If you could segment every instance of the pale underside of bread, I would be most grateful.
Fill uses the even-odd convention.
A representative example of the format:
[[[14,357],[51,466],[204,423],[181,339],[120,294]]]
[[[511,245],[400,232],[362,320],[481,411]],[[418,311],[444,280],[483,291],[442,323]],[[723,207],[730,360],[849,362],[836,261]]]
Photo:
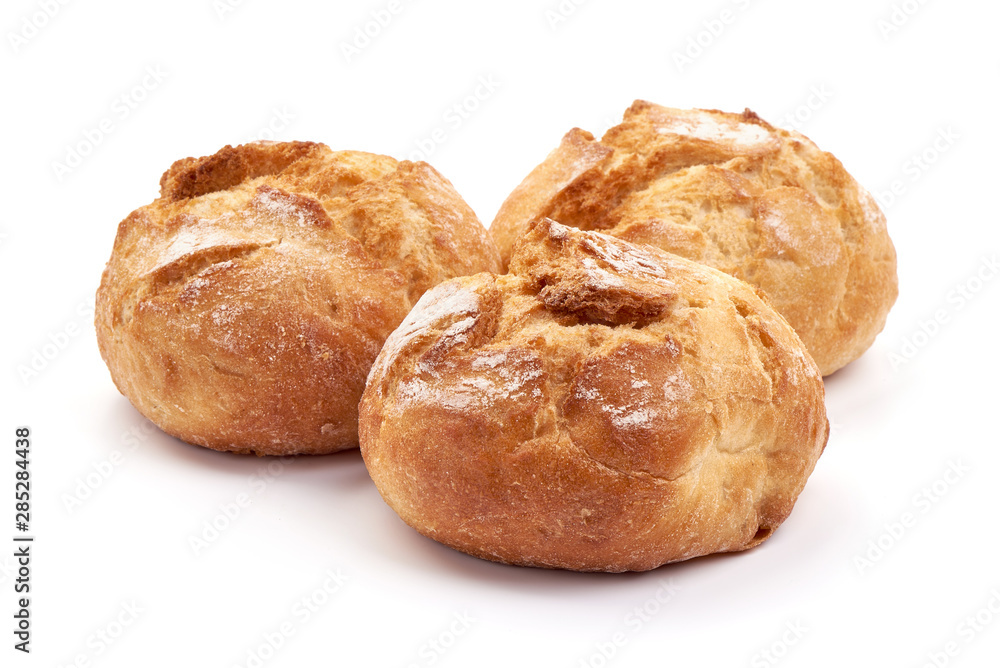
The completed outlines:
[[[819,371],[790,327],[749,285],[709,268],[653,249],[542,221],[527,230],[506,276],[483,274],[449,281],[428,292],[386,343],[371,373],[361,405],[361,449],[370,473],[385,501],[410,525],[431,538],[478,557],[518,565],[598,571],[644,570],[705,554],[749,549],[766,539],[788,515],[826,443],[828,432]]]
[[[570,130],[561,143],[508,197],[490,227],[505,262],[509,260],[514,243],[533,220],[544,216],[581,229],[596,230],[633,242],[649,244],[723,271],[763,289],[776,309],[791,323],[826,376],[849,363],[868,349],[882,328],[897,294],[896,259],[884,216],[869,193],[848,174],[841,163],[801,134],[771,126],[748,110],[743,115],[704,110],[678,110],[638,101],[626,112],[622,123],[610,129],[600,141],[581,129]]]
[[[286,142],[227,147],[210,157],[179,160],[161,178],[161,197],[123,220],[98,294],[96,316],[99,345],[117,386],[139,410],[171,435],[209,448],[256,454],[320,454],[357,446],[357,406],[369,368],[385,339],[426,289],[450,277],[499,268],[499,258],[483,226],[449,183],[429,165],[353,151],[334,152],[320,143]]]

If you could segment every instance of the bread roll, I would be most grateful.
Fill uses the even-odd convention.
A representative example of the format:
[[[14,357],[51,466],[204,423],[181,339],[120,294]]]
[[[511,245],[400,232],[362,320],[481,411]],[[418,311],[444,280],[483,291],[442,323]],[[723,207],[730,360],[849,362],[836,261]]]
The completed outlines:
[[[821,151],[800,133],[774,128],[749,111],[741,115],[701,110],[683,111],[638,101],[625,113],[623,123],[610,129],[600,141],[581,129],[570,130],[559,147],[510,194],[490,228],[506,263],[514,243],[532,220],[544,215],[580,229],[596,230],[633,242],[646,243],[708,265],[760,287],[800,336],[825,376],[858,358],[872,344],[897,296],[896,258],[884,217],[872,197],[846,171],[833,155]]]
[[[212,156],[179,160],[162,177],[160,198],[130,214],[121,224],[97,295],[96,326],[101,353],[119,390],[149,419],[177,438],[217,450],[274,455],[328,453],[357,446],[357,405],[369,370],[384,341],[426,289],[450,277],[500,268],[498,255],[484,227],[446,179],[428,165],[360,152],[334,152],[321,143],[291,142],[228,146]]]
[[[654,249],[543,220],[530,227],[515,247],[508,275],[481,274],[450,280],[428,291],[389,339],[372,368],[360,408],[361,451],[371,476],[386,502],[410,525],[426,536],[478,557],[511,564],[590,571],[639,571],[709,553],[745,550],[765,541],[789,514],[828,439],[823,385],[817,368],[792,329],[748,284],[705,266]]]

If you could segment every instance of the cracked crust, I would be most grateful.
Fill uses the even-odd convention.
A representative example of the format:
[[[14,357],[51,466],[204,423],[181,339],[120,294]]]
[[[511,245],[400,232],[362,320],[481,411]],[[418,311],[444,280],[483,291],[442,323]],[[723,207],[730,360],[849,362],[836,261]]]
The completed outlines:
[[[490,229],[506,263],[515,242],[533,220],[545,216],[581,229],[597,230],[636,243],[646,243],[720,270],[765,290],[773,306],[793,325],[825,376],[844,366],[867,350],[883,327],[897,294],[896,259],[884,216],[871,197],[847,172],[833,155],[821,151],[802,134],[772,127],[748,110],[741,115],[702,110],[683,111],[637,101],[625,113],[623,123],[610,129],[600,141],[581,129],[570,130],[560,145],[506,199]]]
[[[500,269],[499,258],[488,233],[448,181],[426,163],[398,162],[389,157],[357,152],[334,152],[320,143],[287,142],[226,147],[212,156],[179,160],[162,176],[160,199],[131,213],[121,224],[97,295],[96,322],[100,350],[120,391],[147,417],[173,436],[214,449],[257,454],[321,454],[357,446],[357,407],[367,374],[384,341],[426,289],[455,276]]]
[[[361,404],[361,450],[369,471],[385,501],[410,525],[431,538],[478,557],[518,565],[597,571],[645,570],[705,554],[748,549],[764,541],[789,514],[829,437],[819,371],[792,329],[751,286],[705,266],[654,249],[542,220],[530,226],[515,248],[508,275],[480,274],[448,281],[427,292],[387,342],[373,367]]]

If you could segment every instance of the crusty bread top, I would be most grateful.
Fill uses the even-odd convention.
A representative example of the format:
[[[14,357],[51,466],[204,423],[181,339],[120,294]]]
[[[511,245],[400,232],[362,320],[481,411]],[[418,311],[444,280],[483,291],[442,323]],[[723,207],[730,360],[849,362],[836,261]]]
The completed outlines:
[[[834,156],[822,151],[803,135],[771,126],[749,110],[740,115],[707,110],[678,110],[638,101],[627,110],[622,123],[608,130],[600,141],[581,129],[570,130],[560,145],[509,195],[490,228],[506,263],[515,243],[531,221],[544,216],[581,229],[601,231],[632,242],[647,243],[713,267],[763,288],[778,311],[789,320],[827,375],[862,354],[881,330],[896,296],[895,252],[886,229],[886,220],[869,193],[856,183]]]
[[[489,269],[499,267],[491,238],[475,216],[447,179],[425,162],[398,161],[388,156],[355,151],[332,151],[322,143],[297,142],[256,142],[235,147],[227,146],[211,156],[178,160],[161,176],[161,199],[138,211],[151,213],[153,217],[166,220],[185,213],[201,217],[233,212],[263,191],[266,206],[280,207],[272,188],[303,196],[283,205],[307,211],[296,213],[307,216],[313,228],[331,230],[333,236],[349,236],[359,241],[370,258],[405,278],[413,302],[429,287],[449,277],[482,271],[484,258]],[[131,216],[121,223],[126,232],[132,228]],[[286,231],[293,234],[303,228],[294,226]],[[269,222],[280,223],[280,217]]]

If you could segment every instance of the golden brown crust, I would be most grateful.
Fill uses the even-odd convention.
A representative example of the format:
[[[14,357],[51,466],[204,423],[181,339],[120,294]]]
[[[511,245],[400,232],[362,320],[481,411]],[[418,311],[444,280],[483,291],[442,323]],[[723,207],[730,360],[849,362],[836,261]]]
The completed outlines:
[[[762,288],[775,308],[791,323],[826,376],[862,355],[880,332],[897,294],[896,258],[883,215],[871,197],[831,154],[821,151],[803,135],[772,127],[748,110],[741,115],[705,110],[676,110],[637,100],[626,112],[622,123],[610,129],[599,142],[578,128],[567,133],[560,146],[515,189],[502,206],[490,229],[506,263],[514,243],[532,220],[546,216],[581,229],[595,229],[632,242],[646,243],[708,265]]]
[[[334,152],[321,143],[291,142],[228,146],[212,156],[179,160],[162,176],[160,198],[122,220],[97,296],[96,323],[101,352],[119,389],[145,415],[167,432],[189,442],[216,449],[263,454],[329,453],[357,445],[357,406],[369,369],[387,335],[400,323],[414,301],[429,287],[453,276],[499,269],[499,257],[484,227],[446,179],[429,166],[361,152]]]
[[[479,557],[512,564],[596,571],[643,570],[709,553],[747,549],[765,540],[789,513],[828,438],[823,387],[817,368],[790,326],[749,285],[707,267],[656,250],[543,220],[531,226],[516,247],[508,276],[483,274],[450,280],[427,292],[388,340],[373,367],[361,404],[361,452],[383,499],[408,523],[429,537]]]

